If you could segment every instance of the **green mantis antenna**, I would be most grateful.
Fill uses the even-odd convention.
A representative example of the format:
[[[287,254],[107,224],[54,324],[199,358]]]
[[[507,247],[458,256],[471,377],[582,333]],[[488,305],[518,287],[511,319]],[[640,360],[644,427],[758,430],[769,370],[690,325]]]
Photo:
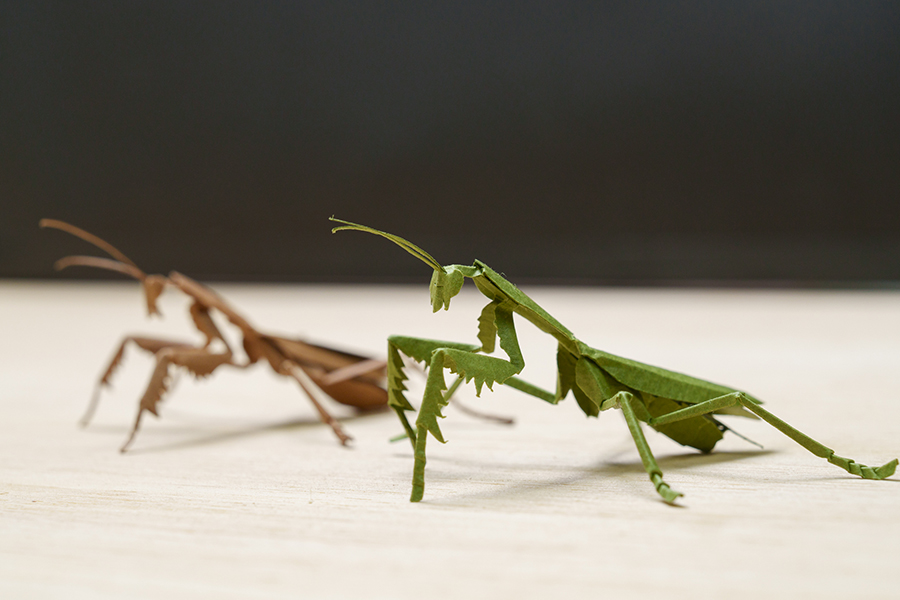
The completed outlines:
[[[436,271],[443,271],[443,267],[429,254],[417,246],[398,236],[388,233],[366,226],[338,219],[333,216],[328,220],[344,224],[343,225],[332,228],[332,233],[344,230],[353,230],[371,233],[385,238],[393,242],[414,256],[430,266]]]

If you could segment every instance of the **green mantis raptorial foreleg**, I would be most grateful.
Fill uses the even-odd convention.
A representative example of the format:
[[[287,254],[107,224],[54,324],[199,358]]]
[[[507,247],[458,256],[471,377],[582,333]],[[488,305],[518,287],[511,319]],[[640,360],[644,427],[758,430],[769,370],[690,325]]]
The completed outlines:
[[[476,394],[480,394],[482,387],[500,383],[554,404],[572,392],[581,409],[590,417],[614,408],[622,411],[646,471],[661,498],[671,504],[681,495],[667,484],[643,433],[641,422],[680,443],[708,453],[729,429],[712,415],[726,414],[762,419],[816,455],[862,478],[883,479],[893,474],[898,464],[897,458],[876,469],[843,457],[761,408],[759,401],[742,391],[613,355],[586,345],[536,303],[486,264],[476,260],[472,266],[458,265],[443,266],[423,250],[400,237],[364,226],[332,218],[342,224],[332,230],[358,230],[387,238],[434,269],[430,289],[433,310],[447,309],[467,278],[472,279],[478,290],[490,300],[478,319],[478,345],[473,345],[397,336],[389,337],[388,360],[389,405],[396,411],[416,452],[411,501],[423,499],[427,433],[431,433],[438,441],[445,442],[437,420],[444,417],[441,411],[448,402],[443,372],[445,368],[467,381],[475,380]],[[517,314],[557,340],[557,390],[553,394],[516,377],[526,366],[516,336],[513,314]],[[427,365],[429,370],[422,402],[413,428],[405,414],[415,410],[404,396],[406,378],[401,353]],[[509,360],[489,356],[498,339]]]

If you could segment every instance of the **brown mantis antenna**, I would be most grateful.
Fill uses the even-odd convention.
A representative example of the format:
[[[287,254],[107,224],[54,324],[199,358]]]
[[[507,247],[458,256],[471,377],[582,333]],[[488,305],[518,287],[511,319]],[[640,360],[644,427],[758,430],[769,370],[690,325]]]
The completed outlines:
[[[39,221],[39,227],[59,229],[90,243],[103,250],[116,259],[121,262],[132,266],[137,270],[137,265],[121,252],[109,243],[90,233],[75,226],[59,220],[45,218]]]
[[[137,279],[142,285],[145,295],[148,315],[162,315],[156,306],[156,301],[163,291],[168,281],[163,275],[148,275],[138,268],[136,264],[115,247],[98,237],[75,226],[59,220],[51,219],[41,219],[38,224],[42,228],[51,228],[61,230],[77,237],[103,250],[116,260],[99,257],[85,256],[70,256],[62,258],[54,263],[54,269],[59,270],[72,266],[86,266],[119,272]]]
[[[86,266],[119,272],[132,277],[142,282],[147,278],[146,274],[136,267],[111,259],[101,257],[87,256],[73,256],[65,257],[54,262],[54,270],[62,270],[71,266]]]

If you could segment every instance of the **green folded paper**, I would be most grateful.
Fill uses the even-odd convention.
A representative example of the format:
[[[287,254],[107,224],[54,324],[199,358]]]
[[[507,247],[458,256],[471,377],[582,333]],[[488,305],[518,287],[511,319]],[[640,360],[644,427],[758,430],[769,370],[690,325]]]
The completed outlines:
[[[431,255],[399,236],[331,217],[341,225],[331,231],[358,230],[387,238],[434,269],[430,287],[432,310],[449,309],[451,299],[459,293],[466,278],[472,279],[479,291],[489,299],[478,320],[478,340],[481,346],[392,335],[388,341],[388,403],[397,413],[413,445],[415,457],[411,502],[423,499],[427,433],[444,443],[438,420],[450,399],[443,373],[445,368],[467,381],[475,380],[476,394],[498,382],[555,405],[571,391],[582,410],[590,417],[614,408],[622,411],[646,471],[663,501],[673,503],[681,495],[667,484],[643,433],[641,422],[682,444],[709,453],[729,428],[713,416],[725,414],[762,419],[811,452],[855,475],[869,479],[883,479],[895,473],[897,458],[876,469],[840,456],[759,406],[761,402],[745,392],[618,356],[588,346],[500,274],[476,259],[472,266],[456,265],[441,266]],[[553,394],[516,377],[525,366],[516,335],[513,314],[517,314],[557,340],[557,390]],[[429,367],[422,404],[413,429],[404,413],[415,410],[404,395],[406,378],[401,353]],[[498,339],[509,360],[490,356]]]

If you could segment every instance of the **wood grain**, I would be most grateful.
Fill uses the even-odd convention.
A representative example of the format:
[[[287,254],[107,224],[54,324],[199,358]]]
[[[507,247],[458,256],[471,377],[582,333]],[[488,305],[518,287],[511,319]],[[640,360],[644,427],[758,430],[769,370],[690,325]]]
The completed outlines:
[[[900,556],[900,481],[863,481],[815,458],[763,423],[732,418],[735,429],[766,446],[763,452],[730,435],[708,456],[647,433],[668,481],[685,495],[682,509],[665,506],[654,493],[619,414],[586,419],[571,399],[556,408],[501,388],[476,401],[470,388],[462,395],[472,406],[517,417],[513,428],[476,421],[449,406],[443,427],[450,443],[430,447],[426,501],[410,505],[411,448],[386,441],[401,430],[390,413],[356,417],[341,405],[332,406],[356,441],[343,449],[294,387],[262,369],[222,372],[199,384],[183,376],[161,407],[161,420],[148,419],[130,453],[118,454],[153,364],[135,352],[127,356],[89,429],[75,426],[97,376],[123,334],[142,333],[193,340],[180,300],[167,294],[161,304],[165,319],[145,320],[139,290],[133,285],[4,282],[0,284],[0,592],[3,598],[396,598],[691,597],[894,598],[896,557]],[[525,291],[588,343],[605,350],[745,389],[765,401],[768,409],[839,452],[873,465],[900,455],[900,292],[691,291],[533,288]],[[425,283],[417,287],[313,286],[214,286],[257,325],[366,354],[383,355],[386,335],[397,333],[473,342],[481,298],[464,291],[449,311],[432,315]],[[553,344],[521,324],[528,380],[553,386]]]

